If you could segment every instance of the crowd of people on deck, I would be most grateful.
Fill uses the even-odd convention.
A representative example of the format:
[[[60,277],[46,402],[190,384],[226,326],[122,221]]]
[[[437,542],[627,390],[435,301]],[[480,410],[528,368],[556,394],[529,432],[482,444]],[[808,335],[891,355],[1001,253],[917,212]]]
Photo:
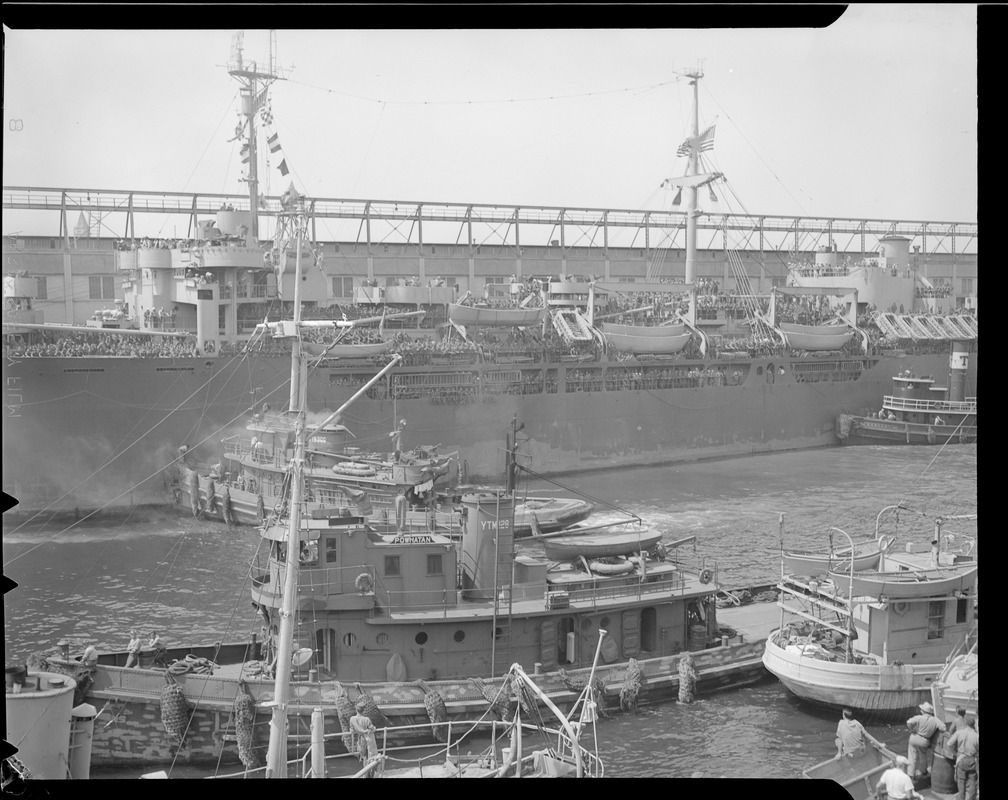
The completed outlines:
[[[698,367],[687,368],[683,367],[608,368],[604,373],[598,369],[569,369],[566,373],[566,391],[571,392],[611,391],[739,385],[745,377],[741,370],[722,367],[702,369]]]
[[[944,298],[952,296],[954,292],[952,284],[948,282],[944,282],[938,285],[930,287],[925,287],[917,286],[915,289],[915,297],[920,298]]]
[[[154,337],[132,334],[89,333],[60,331],[33,331],[31,335],[9,336],[5,344],[8,356],[45,357],[80,357],[91,356],[145,358],[182,358],[200,355],[194,341],[180,337]]]
[[[166,250],[198,248],[205,246],[241,246],[246,244],[245,238],[237,235],[222,234],[212,228],[209,238],[172,238],[144,237],[136,239],[116,239],[113,244],[113,248],[118,251],[136,251],[144,249],[162,249]]]
[[[777,322],[785,322],[809,325],[820,325],[837,318],[842,314],[842,307],[834,306],[829,298],[822,295],[797,296],[778,295],[775,308]]]

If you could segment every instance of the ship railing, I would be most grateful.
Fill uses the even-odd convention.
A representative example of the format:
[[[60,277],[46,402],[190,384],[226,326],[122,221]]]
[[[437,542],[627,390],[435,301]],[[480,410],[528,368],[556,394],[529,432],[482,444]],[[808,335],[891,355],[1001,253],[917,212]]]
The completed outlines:
[[[945,660],[946,665],[950,663],[957,657],[964,654],[972,653],[978,644],[978,620],[975,620],[963,638],[948,655]]]
[[[283,468],[287,466],[289,460],[283,452],[279,451],[271,453],[267,452],[253,452],[251,447],[229,439],[223,439],[223,453],[225,457],[241,461],[250,461],[254,464]]]
[[[977,404],[975,398],[971,401],[948,401],[942,400],[938,401],[907,398],[891,396],[886,395],[883,400],[883,405],[894,410],[930,412],[931,411],[941,411],[951,413],[977,413]]]
[[[383,584],[376,587],[375,593],[380,602],[390,615],[407,612],[434,611],[441,610],[441,618],[447,618],[448,610],[457,606],[459,590],[446,587],[434,590],[391,591],[387,589]]]
[[[684,590],[686,583],[685,576],[678,570],[675,574],[652,581],[639,581],[635,583],[630,583],[611,585],[599,585],[578,589],[569,589],[568,592],[571,603],[587,604],[594,608],[598,602],[604,600],[634,598],[639,600],[653,594],[663,594]]]
[[[302,559],[299,568],[298,592],[300,597],[321,599],[333,595],[362,593],[356,582],[360,575],[368,574],[371,584],[371,590],[362,594],[374,593],[378,597],[380,588],[377,581],[375,568],[370,565],[340,566],[326,566],[324,559],[328,556],[323,548],[319,548],[311,560]],[[259,574],[253,577],[253,585],[260,588],[271,583],[270,575]],[[282,587],[285,580],[286,567],[280,566],[277,575],[277,587]]]

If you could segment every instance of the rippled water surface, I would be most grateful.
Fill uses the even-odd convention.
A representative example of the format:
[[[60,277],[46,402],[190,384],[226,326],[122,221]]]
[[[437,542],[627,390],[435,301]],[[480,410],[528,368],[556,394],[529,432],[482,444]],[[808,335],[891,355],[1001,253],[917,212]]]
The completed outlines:
[[[697,535],[697,552],[717,560],[722,581],[730,587],[773,582],[779,572],[779,514],[785,514],[786,545],[797,548],[824,544],[830,527],[839,527],[856,538],[874,532],[876,515],[884,507],[901,501],[911,508],[885,524],[886,533],[898,533],[901,541],[930,541],[935,516],[977,512],[977,445],[956,445],[944,449],[925,447],[865,447],[833,448],[682,465],[589,473],[565,478],[562,483],[599,501],[597,517],[616,520],[620,514],[602,502],[635,512],[670,540]],[[143,510],[116,525],[34,529],[4,521],[3,543],[4,573],[20,585],[4,598],[7,664],[23,660],[31,651],[51,649],[62,637],[103,647],[125,648],[131,627],[157,628],[167,642],[208,643],[246,638],[258,626],[250,603],[248,569],[260,544],[256,531]],[[704,698],[689,706],[671,704],[605,720],[600,727],[607,773],[612,776],[688,777],[700,771],[707,777],[796,777],[803,768],[833,755],[836,715],[801,704],[771,678],[756,686]],[[893,747],[906,748],[904,726],[869,724],[869,731]],[[949,522],[942,530],[975,534],[976,522]],[[562,491],[544,481],[528,487],[535,494]]]

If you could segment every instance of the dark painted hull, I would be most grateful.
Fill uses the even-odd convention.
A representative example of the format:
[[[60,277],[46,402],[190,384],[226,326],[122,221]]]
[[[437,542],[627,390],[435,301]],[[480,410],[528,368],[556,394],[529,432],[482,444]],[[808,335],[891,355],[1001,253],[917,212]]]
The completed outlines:
[[[891,376],[905,369],[939,375],[948,370],[948,353],[839,359],[738,359],[707,363],[675,359],[667,368],[713,367],[743,374],[738,385],[687,385],[666,378],[640,381],[626,378],[627,364],[546,363],[547,379],[514,394],[486,391],[502,364],[394,368],[394,380],[481,373],[481,392],[467,398],[428,396],[392,400],[387,395],[360,398],[342,419],[364,450],[385,447],[395,419],[407,419],[404,448],[440,442],[444,450],[459,450],[464,479],[502,479],[505,469],[504,441],[516,414],[531,442],[523,447],[537,473],[559,473],[762,453],[835,444],[834,421],[839,413],[867,412],[891,386]],[[21,499],[21,510],[85,510],[170,500],[168,468],[185,442],[197,463],[221,461],[223,437],[243,432],[254,389],[258,401],[282,407],[288,396],[289,362],[284,355],[249,359],[4,358],[3,489]],[[315,418],[343,403],[376,369],[367,366],[318,368],[309,376],[308,405]],[[625,372],[622,379],[585,385],[576,376],[585,367]],[[973,352],[968,383],[975,387],[977,357]],[[773,381],[768,383],[768,365],[775,364]],[[647,372],[655,363],[641,362],[638,366]]]
[[[847,445],[943,445],[947,443],[975,443],[977,439],[976,417],[971,417],[964,425],[952,424],[938,425],[879,419],[865,416],[839,415],[836,424],[836,434],[841,443]]]
[[[238,690],[237,679],[188,674],[177,679],[187,698],[189,722],[182,746],[166,731],[161,719],[160,693],[165,683],[164,670],[99,666],[85,700],[103,711],[96,720],[92,751],[92,766],[231,765],[239,764],[232,710]],[[756,683],[769,677],[762,664],[763,642],[738,642],[690,653],[695,662],[697,694],[706,694]],[[325,729],[328,754],[344,752],[339,735],[341,729],[335,706],[334,681],[311,682],[301,679],[293,682],[289,721],[288,758],[302,758],[310,741],[310,718],[314,707],[323,709]],[[413,683],[367,685],[391,725],[429,725],[422,694]],[[643,705],[675,701],[679,687],[678,656],[639,660],[645,677],[638,700]],[[428,680],[429,686],[443,694],[451,719],[475,719],[487,712],[488,703],[471,680]],[[246,688],[257,700],[255,751],[264,762],[270,712],[260,704],[274,696],[272,680],[247,679]],[[627,665],[600,666],[598,675],[605,685],[605,709],[612,714],[620,710],[619,696]],[[562,708],[568,710],[578,693],[567,688],[557,670],[534,676],[538,686]],[[569,677],[585,681],[591,668],[569,669]],[[485,679],[495,689],[501,684],[499,679]],[[352,698],[357,697],[354,687],[345,685]],[[199,654],[208,648],[192,648]]]

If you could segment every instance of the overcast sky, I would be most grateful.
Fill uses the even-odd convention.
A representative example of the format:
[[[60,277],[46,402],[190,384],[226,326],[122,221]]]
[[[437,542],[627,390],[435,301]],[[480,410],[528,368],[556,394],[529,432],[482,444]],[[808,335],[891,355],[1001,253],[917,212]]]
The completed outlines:
[[[271,90],[274,125],[297,187],[311,196],[636,209],[669,207],[670,193],[659,189],[662,179],[682,172],[685,161],[674,153],[689,129],[690,85],[675,74],[703,62],[700,127],[717,120],[713,164],[730,180],[717,209],[772,214],[962,221],[977,219],[977,17],[973,5],[852,5],[834,25],[822,30],[537,30],[277,31],[279,63],[294,70]],[[3,184],[28,186],[244,193],[234,135],[237,86],[226,70],[233,30],[192,31],[6,30]],[[245,31],[245,59],[265,59],[268,31]],[[271,195],[286,189],[275,156],[268,170]]]

